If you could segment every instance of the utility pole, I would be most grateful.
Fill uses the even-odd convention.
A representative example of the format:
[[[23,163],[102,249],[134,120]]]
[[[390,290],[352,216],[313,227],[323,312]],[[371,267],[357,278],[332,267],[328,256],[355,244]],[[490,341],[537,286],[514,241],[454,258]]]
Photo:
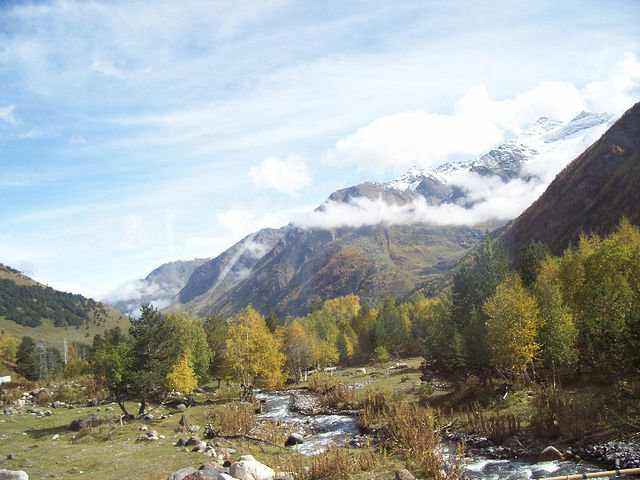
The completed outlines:
[[[46,343],[41,336],[40,340],[37,345],[39,356],[39,379],[42,380],[46,378],[48,374],[47,357],[47,347]]]
[[[67,345],[66,338],[63,338],[63,357],[64,365],[68,364],[67,363]]]

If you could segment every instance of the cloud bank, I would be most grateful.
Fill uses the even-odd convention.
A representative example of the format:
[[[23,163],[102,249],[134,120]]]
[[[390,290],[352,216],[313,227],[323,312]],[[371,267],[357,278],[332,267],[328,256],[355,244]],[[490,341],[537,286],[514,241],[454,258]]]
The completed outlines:
[[[275,157],[268,157],[258,166],[251,167],[249,171],[249,175],[254,184],[260,188],[270,188],[282,193],[293,195],[297,194],[301,189],[307,186],[311,183],[311,179],[309,175],[307,164],[301,156],[293,154],[282,160]]]

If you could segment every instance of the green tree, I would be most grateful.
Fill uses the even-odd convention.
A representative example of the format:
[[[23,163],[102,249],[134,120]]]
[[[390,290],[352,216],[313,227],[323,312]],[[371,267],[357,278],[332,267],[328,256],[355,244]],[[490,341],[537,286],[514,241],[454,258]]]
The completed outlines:
[[[536,335],[539,325],[538,308],[534,297],[528,293],[518,275],[510,275],[502,284],[497,287],[496,291],[485,303],[483,309],[488,318],[487,327],[489,346],[492,364],[498,367],[517,374],[521,374],[539,351],[540,345],[536,343]]]
[[[28,380],[37,380],[39,377],[39,361],[36,343],[30,336],[23,336],[20,343],[17,348],[16,353],[16,372],[18,373]]]
[[[451,319],[455,328],[455,334],[462,340],[464,356],[464,368],[475,370],[485,376],[490,363],[487,341],[487,317],[483,310],[483,306],[486,300],[495,293],[497,286],[501,284],[508,274],[510,265],[508,257],[501,243],[488,237],[483,243],[473,257],[469,265],[463,264],[454,275],[452,290]]]
[[[208,380],[210,375],[209,370],[212,354],[207,341],[207,335],[203,326],[204,321],[196,318],[185,312],[166,315],[163,328],[178,333],[176,340],[178,344],[178,350],[183,352],[188,351],[190,355],[190,359],[191,367],[195,374],[198,384],[204,384]]]
[[[535,281],[544,261],[552,255],[549,249],[545,244],[538,242],[532,240],[529,245],[519,252],[516,263],[516,269],[520,276],[525,287],[529,288]]]
[[[210,370],[211,376],[220,380],[224,373],[224,362],[228,325],[222,314],[218,313],[213,316],[208,317],[205,322],[204,326],[207,342],[211,353]]]
[[[94,342],[94,344],[100,343],[100,347],[94,352],[92,368],[95,375],[105,379],[107,388],[119,405],[123,413],[129,418],[132,417],[126,409],[124,402],[129,396],[135,396],[135,388],[131,380],[131,374],[133,370],[134,357],[130,343],[122,334],[119,328],[115,328],[105,332],[104,338],[102,342]]]

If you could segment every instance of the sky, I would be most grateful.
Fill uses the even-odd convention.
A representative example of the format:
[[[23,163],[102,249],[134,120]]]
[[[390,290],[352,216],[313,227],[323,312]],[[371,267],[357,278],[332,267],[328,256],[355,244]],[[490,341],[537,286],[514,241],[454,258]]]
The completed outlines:
[[[215,256],[248,234],[264,227],[279,227],[308,214],[335,190],[366,181],[389,181],[415,164],[428,168],[445,162],[473,159],[528,127],[542,114],[565,122],[583,110],[620,114],[640,99],[640,3],[636,1],[362,1],[192,1],[155,0],[94,1],[56,0],[24,1],[0,0],[0,262],[55,288],[101,299],[127,280],[141,278],[166,261]]]

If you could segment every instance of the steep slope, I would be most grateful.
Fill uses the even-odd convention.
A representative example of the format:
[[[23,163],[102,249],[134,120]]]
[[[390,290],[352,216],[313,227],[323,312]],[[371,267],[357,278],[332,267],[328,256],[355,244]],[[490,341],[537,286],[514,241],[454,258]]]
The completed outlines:
[[[310,299],[317,295],[328,298],[354,293],[373,305],[385,297],[405,294],[421,283],[453,266],[464,253],[483,238],[488,227],[445,227],[421,225],[377,226],[328,230],[307,230],[291,227],[284,228],[285,235],[255,266],[250,276],[222,294],[214,297],[207,293],[179,306],[202,316],[218,312],[232,314],[250,303],[264,314],[272,307],[280,315],[298,315],[306,312]]]
[[[640,224],[640,138],[640,102],[630,109],[596,142],[567,166],[549,186],[542,196],[509,225],[501,237],[513,256],[533,239],[546,243],[554,254],[560,254],[570,243],[576,243],[581,232],[607,235],[617,225],[621,217],[626,216],[633,224]]]
[[[77,341],[89,343],[94,335],[114,326],[120,326],[125,332],[129,324],[129,319],[109,306],[81,296],[55,290],[39,283],[11,268],[0,264],[0,328],[16,338],[27,335],[37,339],[41,337],[48,342],[61,344],[64,337],[67,341]]]
[[[187,261],[178,261],[166,263],[155,269],[143,279],[135,280],[122,285],[108,295],[103,301],[110,305],[123,314],[136,316],[141,304],[151,303],[157,307],[161,308],[173,302],[175,297],[186,284],[194,271],[203,264],[210,260],[206,258],[198,258]]]

